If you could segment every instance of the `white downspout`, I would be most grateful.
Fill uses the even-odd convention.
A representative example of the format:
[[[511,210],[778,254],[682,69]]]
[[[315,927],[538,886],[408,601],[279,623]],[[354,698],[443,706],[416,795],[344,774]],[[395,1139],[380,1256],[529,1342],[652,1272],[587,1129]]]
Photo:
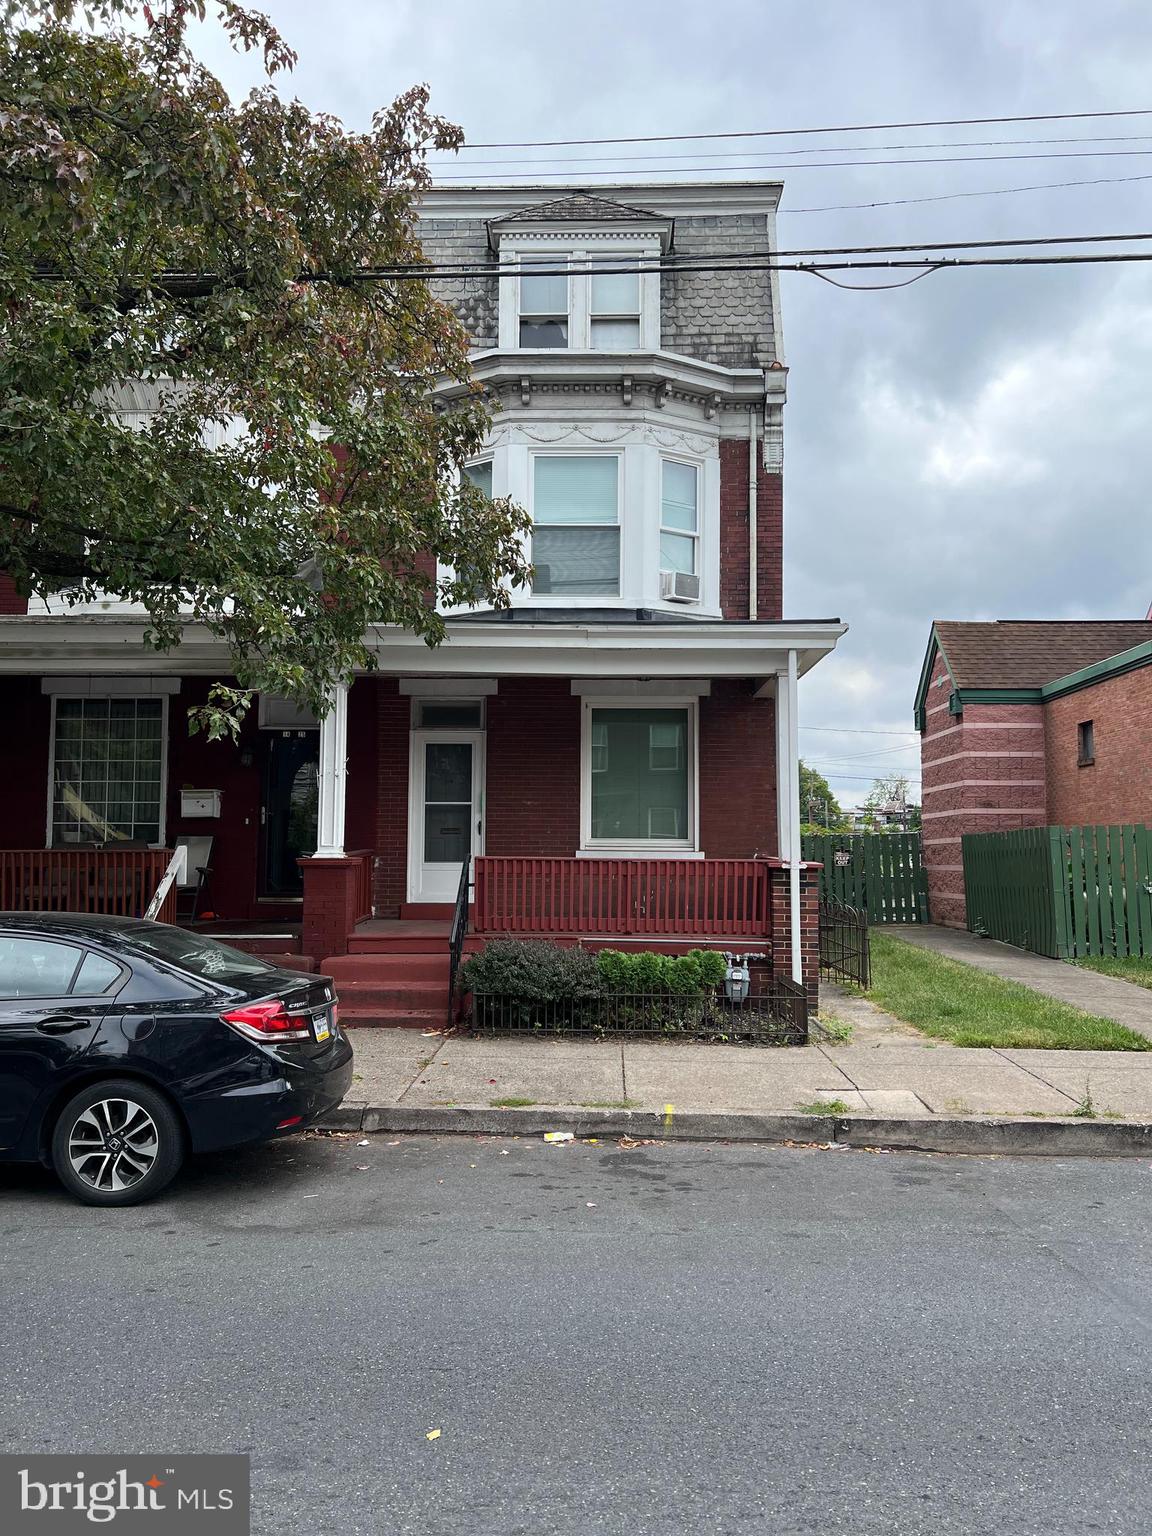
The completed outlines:
[[[788,651],[788,668],[786,684],[788,700],[787,723],[788,745],[787,769],[788,817],[790,838],[789,859],[790,936],[792,980],[799,985],[803,984],[803,959],[801,930],[801,873],[800,796],[798,742],[798,680],[797,655],[794,649]]]
[[[748,522],[749,526],[749,620],[755,622],[758,618],[758,458],[757,407],[749,406]]]

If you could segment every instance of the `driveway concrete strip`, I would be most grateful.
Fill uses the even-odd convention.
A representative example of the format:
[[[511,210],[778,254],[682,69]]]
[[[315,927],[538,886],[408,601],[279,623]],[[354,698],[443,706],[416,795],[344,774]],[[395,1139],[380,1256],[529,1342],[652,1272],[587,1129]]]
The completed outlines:
[[[980,1048],[955,1048],[939,1052],[927,1052],[916,1046],[895,1045],[874,1047],[820,1047],[821,1051],[852,1080],[851,1085],[866,1094],[873,1090],[910,1090],[936,1114],[954,1115],[1034,1113],[1068,1115],[1083,1093],[1072,1096],[1037,1078],[1021,1065],[1006,1059],[998,1052]]]
[[[914,1026],[882,1010],[869,1000],[833,982],[821,981],[819,1017],[851,1025],[851,1044],[891,1043],[898,1040],[925,1045],[929,1039]]]
[[[1054,960],[960,930],[934,925],[884,925],[881,931],[910,944],[1020,984],[1087,1012],[1122,1024],[1152,1040],[1152,990],[1058,960]]]
[[[705,1112],[713,1110],[744,1112],[787,1111],[818,1096],[841,1097],[855,1086],[841,1069],[821,1052],[804,1048],[757,1048],[686,1042],[625,1042],[623,1048],[629,1100],[637,1106],[657,1110],[672,1102],[678,1110]]]
[[[619,1043],[610,1041],[589,1042],[479,1037],[446,1039],[426,1070],[420,1072],[401,1096],[403,1105],[492,1105],[495,1101],[516,1098],[530,1104],[619,1105],[625,1098]]]

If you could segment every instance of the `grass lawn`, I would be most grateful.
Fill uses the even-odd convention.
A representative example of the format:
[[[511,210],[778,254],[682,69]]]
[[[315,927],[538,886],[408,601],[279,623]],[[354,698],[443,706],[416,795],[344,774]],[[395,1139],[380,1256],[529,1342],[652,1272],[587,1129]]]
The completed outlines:
[[[879,1007],[931,1035],[959,1046],[1098,1050],[1150,1050],[1152,1042],[1117,1022],[1088,1014],[1025,987],[921,949],[886,933],[871,933],[872,985],[867,997]]]
[[[1152,955],[1126,958],[1106,957],[1087,957],[1074,962],[1079,966],[1127,981],[1152,990]]]

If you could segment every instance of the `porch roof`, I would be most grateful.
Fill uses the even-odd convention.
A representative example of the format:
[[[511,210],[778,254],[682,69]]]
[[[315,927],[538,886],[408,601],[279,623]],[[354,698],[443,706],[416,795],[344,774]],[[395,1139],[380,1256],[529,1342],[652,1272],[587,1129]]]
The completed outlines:
[[[726,621],[479,624],[462,619],[448,622],[445,642],[436,648],[397,626],[375,625],[366,640],[379,659],[379,675],[518,676],[769,678],[787,670],[789,652],[796,652],[798,675],[802,675],[833,649],[847,626],[837,619],[753,623]],[[144,645],[145,618],[125,615],[0,616],[0,674],[70,674],[93,670],[151,675],[219,675],[229,669],[228,649],[202,626],[188,625],[180,647],[166,653],[151,651]]]

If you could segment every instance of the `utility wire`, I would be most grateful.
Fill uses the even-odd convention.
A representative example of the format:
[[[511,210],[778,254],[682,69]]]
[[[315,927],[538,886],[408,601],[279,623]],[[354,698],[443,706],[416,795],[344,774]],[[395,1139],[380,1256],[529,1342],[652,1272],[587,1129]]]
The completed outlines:
[[[1070,180],[1054,183],[1030,184],[1018,186],[889,199],[849,204],[824,205],[782,209],[787,214],[806,214],[836,211],[858,211],[969,198],[1010,195],[1024,192],[1150,181],[1152,174],[1137,175]]]
[[[838,168],[893,167],[948,164],[972,164],[1078,158],[1148,157],[1152,150],[1095,150],[1091,151],[1044,151],[1003,155],[931,156],[824,161],[780,166],[777,160],[729,164],[711,169],[737,172],[750,171],[789,174],[812,169],[824,170]],[[510,178],[518,183],[526,178],[530,182],[557,177],[571,179],[574,172],[567,168],[560,170],[509,172],[506,177],[496,172],[439,175],[437,183],[502,181]],[[614,167],[609,169],[592,169],[578,172],[579,179],[586,180],[591,177],[620,177],[629,174]],[[672,175],[697,169],[689,165],[661,166],[658,175]]]
[[[885,729],[848,728],[799,724],[798,728],[803,731],[812,731],[825,733],[846,734],[862,734],[892,736],[917,737],[920,733],[913,731],[900,731]]]
[[[548,141],[499,141],[475,143],[468,147],[476,149],[517,148],[542,148],[631,143],[681,142],[741,138],[783,137],[835,133],[890,131],[929,127],[982,126],[1012,123],[1110,119],[1114,118],[1152,116],[1152,108],[1142,109],[1040,114],[810,127],[806,128],[648,135],[640,136],[565,139]]]
[[[965,141],[939,141],[861,145],[820,146],[777,150],[777,156],[790,157],[847,153],[928,149],[986,148],[1073,144],[1143,142],[1152,136],[1145,134],[1127,134]],[[603,162],[655,162],[671,160],[711,161],[726,160],[744,151],[738,150],[714,151],[701,153],[651,154],[624,153],[602,156],[580,156],[512,157],[472,161],[461,158],[472,146],[465,145],[442,160],[445,165],[481,166],[569,164],[582,165]]]

